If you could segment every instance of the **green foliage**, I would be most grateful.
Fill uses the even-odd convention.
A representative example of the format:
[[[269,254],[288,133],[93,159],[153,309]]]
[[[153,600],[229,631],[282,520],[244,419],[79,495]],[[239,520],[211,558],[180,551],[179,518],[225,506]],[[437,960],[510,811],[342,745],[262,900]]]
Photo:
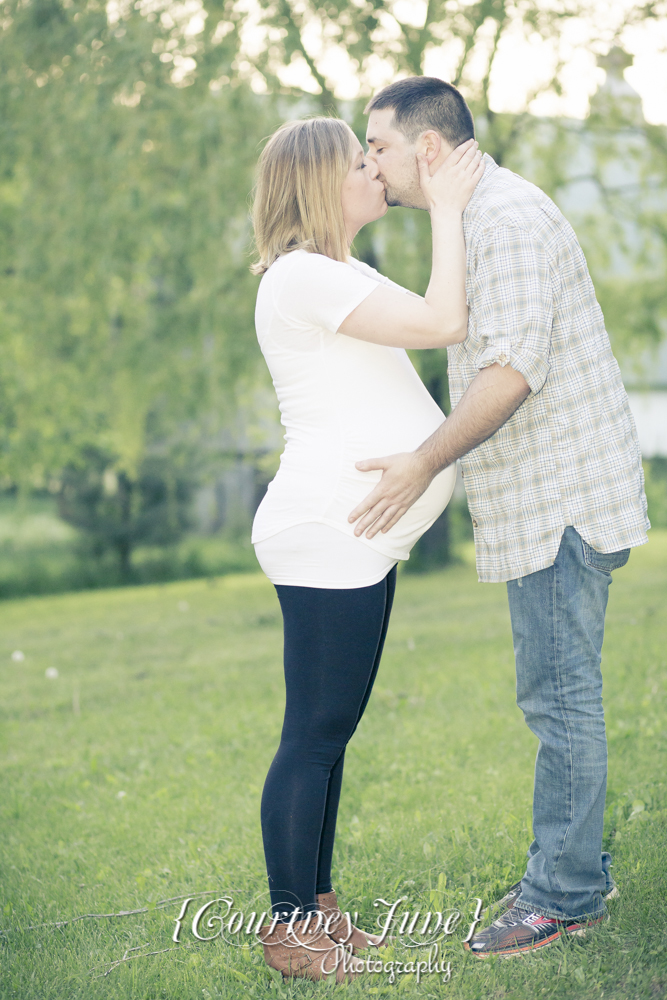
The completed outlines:
[[[648,515],[653,528],[661,529],[667,527],[667,457],[656,457],[652,459],[644,461],[645,485],[648,504]]]
[[[14,598],[29,594],[48,594],[142,583],[143,584],[198,577],[211,577],[258,570],[248,531],[242,537],[227,531],[213,536],[188,533],[177,542],[167,545],[138,544],[133,550],[130,570],[123,570],[116,553],[110,550],[103,554],[93,553],[90,539],[57,517],[57,498],[53,496],[32,496],[26,499],[7,494],[0,498],[0,598]]]
[[[109,549],[116,553],[122,577],[127,578],[131,575],[131,557],[133,549],[140,545],[169,546],[179,541],[189,525],[189,509],[192,492],[192,480],[185,469],[179,475],[174,463],[153,456],[145,457],[134,480],[124,471],[115,473],[111,457],[91,448],[83,454],[81,466],[67,466],[63,473],[58,508],[63,520],[83,532],[94,555],[101,558]]]
[[[103,7],[52,3],[4,5],[5,27],[0,36],[0,52],[6,69],[0,89],[1,150],[0,223],[3,233],[0,269],[2,340],[0,345],[1,395],[0,473],[11,481],[40,484],[91,445],[113,453],[118,471],[134,477],[150,444],[189,441],[194,444],[217,433],[234,409],[236,385],[257,378],[258,354],[253,332],[254,281],[247,271],[249,231],[247,200],[259,140],[266,131],[271,108],[243,86],[211,91],[205,78],[186,87],[173,84],[171,64],[160,61],[159,51],[170,38],[162,23],[130,10],[119,26],[109,25]]]
[[[259,813],[262,784],[279,740],[283,693],[280,612],[274,589],[259,575],[8,602],[0,606],[3,646],[0,666],[3,766],[0,853],[2,960],[1,995],[29,1000],[237,1000],[241,997],[311,1000],[324,996],[396,998],[386,975],[372,975],[339,990],[305,981],[286,984],[272,980],[258,950],[195,942],[190,929],[198,901],[191,903],[178,950],[144,958],[147,952],[170,948],[181,901],[158,907],[159,901],[212,889],[209,899],[231,894],[236,902],[261,913],[267,902]],[[437,575],[401,577],[380,672],[366,714],[348,750],[334,859],[334,883],[343,902],[370,931],[379,913],[372,900],[407,897],[406,908],[474,910],[474,896],[490,902],[523,873],[530,836],[531,795],[536,744],[516,707],[512,640],[504,585],[478,585],[471,565],[459,565]],[[649,1000],[666,995],[665,928],[667,888],[664,841],[667,804],[663,760],[667,733],[663,614],[667,591],[667,533],[657,533],[613,576],[603,657],[610,771],[604,845],[611,850],[621,897],[610,905],[611,921],[583,939],[574,938],[517,961],[475,962],[465,956],[459,932],[446,947],[452,980],[406,978],[399,995],[442,1000],[550,1000],[591,1000],[600,996]],[[25,928],[87,914],[105,914],[143,908],[144,912],[113,919],[87,919],[62,927]],[[104,973],[126,954],[134,959]],[[23,651],[24,661],[9,659],[13,650]]]

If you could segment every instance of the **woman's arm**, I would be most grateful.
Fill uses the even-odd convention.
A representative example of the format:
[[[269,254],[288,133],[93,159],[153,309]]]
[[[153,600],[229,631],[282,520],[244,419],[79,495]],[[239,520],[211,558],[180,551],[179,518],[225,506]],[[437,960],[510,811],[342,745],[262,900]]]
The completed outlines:
[[[462,213],[484,169],[475,141],[469,140],[451,153],[431,178],[425,156],[417,156],[422,189],[429,203],[433,244],[431,277],[425,298],[405,294],[381,285],[350,313],[340,326],[339,333],[387,346],[422,349],[448,346],[463,341],[466,335],[468,314],[465,293],[466,258],[462,224]]]

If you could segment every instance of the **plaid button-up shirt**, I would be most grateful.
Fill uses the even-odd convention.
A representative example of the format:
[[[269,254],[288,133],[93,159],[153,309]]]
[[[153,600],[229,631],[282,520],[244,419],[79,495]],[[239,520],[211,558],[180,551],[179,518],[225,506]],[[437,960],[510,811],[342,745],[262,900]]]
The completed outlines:
[[[460,459],[474,529],[478,575],[483,583],[516,579],[553,565],[565,526],[572,525],[594,550],[611,552],[645,543],[648,525],[640,452],[633,418],[583,254],[573,230],[554,203],[541,190],[485,156],[486,170],[466,209],[463,220],[467,249],[468,338],[448,350],[451,402],[455,406],[480,369],[493,364],[510,365],[524,376],[532,391],[516,412],[491,438]]]

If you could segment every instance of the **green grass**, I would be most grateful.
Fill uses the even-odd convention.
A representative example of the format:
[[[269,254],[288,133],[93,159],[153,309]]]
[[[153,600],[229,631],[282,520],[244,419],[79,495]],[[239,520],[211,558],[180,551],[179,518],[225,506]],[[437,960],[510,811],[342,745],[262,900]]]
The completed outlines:
[[[325,994],[473,998],[655,998],[667,995],[665,819],[667,532],[654,532],[649,545],[635,552],[612,586],[604,655],[605,698],[610,744],[610,774],[606,834],[622,895],[613,905],[611,921],[582,941],[574,939],[540,954],[502,962],[467,961],[458,931],[446,945],[452,980],[402,978],[393,986],[380,974],[340,989],[301,981],[284,986],[268,974],[257,950],[195,941],[186,922],[178,948],[171,940],[179,904],[154,905],[164,899],[207,890],[233,894],[236,906],[247,909],[266,889],[258,819],[261,785],[279,738],[283,698],[279,609],[271,586],[258,574],[12,601],[1,604],[0,695],[2,710],[1,882],[0,997],[24,1000],[151,1000],[161,998],[309,998]],[[476,896],[488,902],[522,874],[529,839],[534,742],[515,705],[512,647],[504,586],[479,584],[469,563],[429,576],[403,576],[374,697],[348,753],[335,859],[335,884],[342,899],[371,930],[374,898],[408,895],[411,909],[459,908],[468,920]],[[147,906],[147,913],[31,930],[27,927],[90,913],[113,913]],[[138,954],[172,948],[163,955],[137,958],[101,975],[134,947]]]

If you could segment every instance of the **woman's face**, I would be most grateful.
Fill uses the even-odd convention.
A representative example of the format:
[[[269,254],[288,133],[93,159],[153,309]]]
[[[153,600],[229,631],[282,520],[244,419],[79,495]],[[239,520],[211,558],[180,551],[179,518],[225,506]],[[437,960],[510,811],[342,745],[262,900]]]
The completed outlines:
[[[354,136],[352,163],[342,186],[341,199],[346,230],[350,244],[361,227],[383,216],[387,210],[384,185],[378,178],[378,168],[374,161],[365,159],[360,142]]]

